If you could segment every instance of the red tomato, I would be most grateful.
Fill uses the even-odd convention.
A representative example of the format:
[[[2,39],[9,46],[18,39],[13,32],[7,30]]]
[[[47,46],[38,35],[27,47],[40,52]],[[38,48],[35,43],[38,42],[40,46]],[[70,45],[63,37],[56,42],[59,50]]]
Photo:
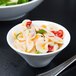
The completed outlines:
[[[59,30],[59,32],[58,30],[56,35],[61,38],[63,38],[63,30]]]
[[[35,31],[37,31],[36,28]]]
[[[53,33],[57,36],[63,39],[63,30],[60,30],[56,31],[50,31]]]
[[[26,23],[26,27],[29,28],[32,22],[33,21],[30,21]]]
[[[52,33],[56,35],[56,31],[51,31]]]
[[[48,36],[51,37],[55,37],[53,36]]]
[[[62,39],[63,39],[63,36],[59,37]]]
[[[51,52],[53,50],[54,46],[52,46],[48,45],[48,52]]]
[[[38,29],[41,30],[43,29]]]

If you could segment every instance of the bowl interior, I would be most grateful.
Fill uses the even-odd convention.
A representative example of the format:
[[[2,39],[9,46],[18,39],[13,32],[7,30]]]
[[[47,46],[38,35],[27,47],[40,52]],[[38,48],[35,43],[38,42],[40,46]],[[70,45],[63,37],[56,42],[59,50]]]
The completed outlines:
[[[62,29],[64,31],[64,35],[63,44],[60,49],[59,49],[56,51],[44,54],[35,54],[27,53],[20,51],[15,48],[14,47],[12,44],[14,40],[13,36],[12,35],[12,31],[17,30],[21,30],[19,31],[23,30],[20,28],[22,28],[21,24],[19,24],[15,26],[11,29],[9,31],[7,35],[7,41],[10,47],[17,52],[22,53],[28,55],[38,56],[43,55],[53,54],[62,50],[69,44],[71,36],[70,38],[70,34],[66,28],[59,24],[52,22],[48,21],[36,20],[34,21],[32,21],[32,22],[34,26],[38,25],[38,26],[42,25],[46,25],[50,24],[55,25],[60,29]]]
[[[1,9],[4,8],[9,8],[16,7],[25,6],[23,5],[27,4],[25,5],[30,4],[34,2],[39,1],[37,0],[34,0],[24,3],[19,4],[15,5],[3,6],[0,7]]]

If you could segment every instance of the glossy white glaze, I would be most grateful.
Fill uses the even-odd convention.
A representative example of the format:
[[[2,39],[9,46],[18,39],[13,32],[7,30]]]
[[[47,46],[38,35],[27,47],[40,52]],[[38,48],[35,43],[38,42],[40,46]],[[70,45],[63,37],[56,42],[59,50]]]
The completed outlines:
[[[6,6],[0,6],[0,21],[5,21],[17,19],[25,15],[29,12],[40,4],[43,0],[32,0],[32,1],[25,3],[16,5]]]
[[[38,25],[42,25],[46,24],[44,25],[48,24],[52,24],[57,26],[58,28],[63,30],[64,31],[64,35],[63,44],[60,49],[59,49],[56,51],[44,54],[37,54],[27,53],[20,51],[13,47],[15,46],[12,45],[14,38],[13,40],[12,31],[15,30],[21,30],[21,24],[19,24],[15,26],[11,29],[10,30],[7,35],[7,41],[10,47],[15,51],[27,61],[28,63],[29,64],[34,67],[39,67],[37,68],[42,67],[43,67],[49,64],[54,57],[60,52],[69,44],[70,40],[70,38],[71,38],[69,33],[67,29],[61,25],[53,22],[48,21],[36,20],[37,21],[33,21],[33,25],[36,25],[34,26]]]

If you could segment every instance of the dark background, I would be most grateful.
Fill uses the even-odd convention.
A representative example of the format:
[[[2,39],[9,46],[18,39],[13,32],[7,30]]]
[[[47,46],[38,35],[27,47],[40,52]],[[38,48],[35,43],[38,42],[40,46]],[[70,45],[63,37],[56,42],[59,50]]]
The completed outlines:
[[[0,76],[36,76],[36,74],[41,73],[50,69],[51,69],[60,64],[69,58],[76,54],[76,0],[43,0],[45,1],[36,8],[29,13],[28,12],[27,17],[24,17],[20,19],[12,21],[0,21]],[[43,68],[38,68],[40,69],[30,67],[24,59],[23,59],[15,52],[7,45],[6,39],[6,35],[10,28],[11,28],[17,24],[22,22],[25,18],[33,20],[47,20],[52,21],[58,23],[62,25],[68,29],[71,35],[71,41],[67,48],[64,49],[61,53],[57,55],[51,63],[47,66]],[[60,74],[57,76],[76,76],[76,62],[75,62],[64,71]]]

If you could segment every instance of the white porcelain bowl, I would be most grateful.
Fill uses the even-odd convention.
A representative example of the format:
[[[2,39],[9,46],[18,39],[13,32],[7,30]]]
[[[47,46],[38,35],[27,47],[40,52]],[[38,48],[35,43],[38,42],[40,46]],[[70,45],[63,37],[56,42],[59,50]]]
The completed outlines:
[[[6,6],[0,6],[0,21],[5,21],[17,19],[25,15],[30,11],[40,4],[43,0],[33,0],[31,1],[30,1],[26,3],[16,5]]]
[[[29,63],[27,64],[29,64],[34,67],[43,67],[49,64],[54,57],[60,52],[69,44],[70,40],[70,35],[67,29],[61,25],[59,24],[48,21],[36,20],[32,22],[34,23],[33,24],[36,26],[37,25],[42,25],[46,24],[44,25],[48,24],[52,24],[58,26],[58,28],[63,30],[64,32],[64,40],[63,38],[64,43],[60,49],[56,51],[44,54],[37,54],[25,53],[21,51],[20,51],[15,48],[14,47],[12,44],[14,40],[14,38],[12,36],[12,31],[15,30],[21,30],[21,24],[19,24],[15,26],[11,29],[10,30],[7,35],[7,41],[10,47],[15,51]]]

